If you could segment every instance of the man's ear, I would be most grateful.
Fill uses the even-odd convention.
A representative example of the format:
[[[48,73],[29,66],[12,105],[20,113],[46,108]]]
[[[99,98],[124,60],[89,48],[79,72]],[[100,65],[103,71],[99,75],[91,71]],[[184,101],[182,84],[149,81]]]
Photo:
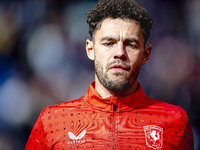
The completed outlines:
[[[86,41],[86,51],[87,55],[90,60],[94,60],[94,53],[93,42],[88,39]]]
[[[152,47],[153,46],[149,45],[147,46],[146,46],[144,51],[142,61],[142,65],[146,64],[148,61],[149,60],[152,48]]]

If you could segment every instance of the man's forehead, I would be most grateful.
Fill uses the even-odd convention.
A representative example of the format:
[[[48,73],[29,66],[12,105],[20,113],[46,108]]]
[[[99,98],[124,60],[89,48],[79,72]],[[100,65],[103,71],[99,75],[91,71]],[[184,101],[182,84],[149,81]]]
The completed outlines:
[[[108,28],[113,27],[132,27],[130,26],[140,27],[140,23],[138,21],[131,19],[114,18],[113,18],[108,18],[104,19],[101,23],[101,27],[98,29],[102,29],[100,28],[104,27]]]
[[[121,38],[130,40],[130,41],[134,39],[134,40],[138,40],[142,33],[140,25],[137,21],[133,20],[124,20],[119,18],[115,19],[107,18],[101,23],[101,27],[97,30],[95,35],[102,40],[108,40],[112,38],[115,39]]]

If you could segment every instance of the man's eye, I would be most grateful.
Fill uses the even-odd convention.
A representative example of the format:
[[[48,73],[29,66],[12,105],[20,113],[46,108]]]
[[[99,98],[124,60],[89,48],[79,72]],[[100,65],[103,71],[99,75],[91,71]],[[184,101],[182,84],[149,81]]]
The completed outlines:
[[[126,46],[129,46],[133,48],[137,48],[138,47],[134,44],[129,43],[125,43]]]
[[[110,42],[108,43],[103,43],[104,46],[110,46],[114,44],[115,43]]]

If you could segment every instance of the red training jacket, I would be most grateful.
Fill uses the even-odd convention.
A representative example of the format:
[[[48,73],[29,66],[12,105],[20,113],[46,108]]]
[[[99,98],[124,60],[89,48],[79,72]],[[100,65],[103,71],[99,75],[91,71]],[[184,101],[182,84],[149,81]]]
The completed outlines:
[[[104,99],[100,96],[94,88],[94,82],[92,82],[85,96],[75,100],[52,106],[45,108],[40,114],[33,128],[27,143],[25,150],[72,150],[76,149],[79,150],[83,149],[94,150],[129,150],[127,149],[148,150],[152,149],[161,150],[193,150],[193,136],[191,126],[186,113],[182,108],[160,101],[150,98],[145,95],[141,86],[137,92],[125,97],[111,97]]]

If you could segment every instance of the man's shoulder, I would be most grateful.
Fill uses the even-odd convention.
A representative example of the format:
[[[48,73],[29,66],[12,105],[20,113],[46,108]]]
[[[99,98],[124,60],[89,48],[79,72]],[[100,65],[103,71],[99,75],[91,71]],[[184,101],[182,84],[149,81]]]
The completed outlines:
[[[155,99],[148,97],[146,102],[145,105],[148,106],[148,107],[153,109],[157,109],[157,110],[162,112],[163,110],[165,113],[180,114],[178,115],[183,116],[187,118],[188,117],[186,111],[182,108],[179,106],[165,102]]]
[[[48,106],[44,108],[41,112],[41,114],[48,114],[53,113],[51,112],[57,113],[61,111],[63,112],[64,111],[71,110],[77,108],[81,108],[79,107],[85,106],[84,96],[77,99],[73,100],[72,100],[57,104]]]

